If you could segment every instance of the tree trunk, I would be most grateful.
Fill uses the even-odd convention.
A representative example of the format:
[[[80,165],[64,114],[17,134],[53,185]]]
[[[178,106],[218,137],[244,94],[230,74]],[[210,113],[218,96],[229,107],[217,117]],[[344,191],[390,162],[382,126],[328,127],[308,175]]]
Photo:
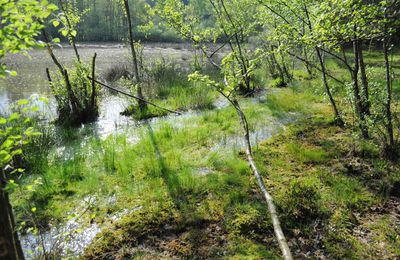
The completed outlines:
[[[363,111],[368,115],[370,115],[369,90],[368,83],[368,81],[366,73],[366,69],[363,57],[362,45],[361,41],[360,41],[357,48],[358,54],[360,71],[362,86],[362,93]]]
[[[5,190],[6,184],[6,180],[5,175],[3,169],[0,175],[0,236],[0,259],[8,259],[12,260],[16,259],[20,260],[25,258],[24,257],[22,250],[16,230],[12,211],[10,203],[8,194]]]
[[[92,88],[91,99],[90,103],[91,109],[94,109],[96,105],[96,94],[97,96],[96,90],[95,73],[95,65],[97,54],[98,53],[95,53],[92,60]]]
[[[384,39],[383,44],[384,54],[386,73],[386,100],[385,109],[386,129],[388,137],[387,152],[393,154],[395,146],[394,141],[393,127],[392,116],[391,108],[392,96],[392,91],[390,71],[389,54],[389,48],[387,39]]]
[[[335,122],[339,125],[343,126],[344,124],[340,114],[336,105],[336,103],[333,97],[328,84],[326,73],[326,69],[324,61],[319,48],[317,47],[315,47],[315,48],[320,65],[321,66],[323,83],[325,88],[325,90],[329,98],[331,104],[334,110],[335,116]]]
[[[312,68],[310,65],[311,61],[310,63],[308,55],[306,48],[307,47],[302,48],[304,49],[304,58],[305,60],[304,65],[306,69],[308,75],[311,80],[314,76]]]
[[[136,79],[137,89],[137,96],[141,99],[143,99],[143,97],[141,85],[141,77],[139,71],[139,67],[137,58],[137,54],[135,49],[133,35],[132,21],[131,18],[129,5],[128,0],[124,0],[124,4],[126,15],[128,25],[129,33],[129,42],[131,50],[132,58],[132,63]],[[142,102],[143,101],[139,100],[139,108],[142,110],[146,108],[146,103]]]
[[[290,74],[288,69],[287,68],[283,53],[281,50],[280,53],[279,52],[281,59],[283,71],[286,76],[286,77],[288,80],[289,81],[293,80],[292,79],[292,75]]]
[[[63,67],[54,54],[54,53],[50,44],[50,40],[47,33],[45,29],[42,29],[42,34],[45,40],[47,50],[52,60],[57,67],[60,73],[62,74],[65,81],[66,86],[68,95],[68,99],[70,104],[70,108],[72,109],[72,114],[80,113],[79,112],[82,107],[79,102],[72,89],[72,87],[70,83],[68,74],[67,70]]]
[[[359,124],[359,125],[363,138],[368,139],[369,137],[368,131],[365,120],[365,113],[362,100],[361,99],[359,88],[358,80],[359,66],[359,61],[358,48],[359,44],[357,39],[356,38],[353,42],[354,61],[355,65],[354,69],[352,72],[353,87],[353,91],[355,106],[356,114],[358,118]]]
[[[272,45],[271,47],[271,57],[272,61],[275,65],[278,70],[279,74],[279,76],[284,84],[286,85],[285,76],[284,71],[280,65],[277,61],[274,51],[274,47]]]
[[[69,31],[68,34],[68,39],[74,50],[76,56],[79,63],[81,62],[80,57],[76,44],[75,38],[72,34],[71,36],[71,32]],[[73,30],[71,23],[70,19],[69,19],[66,7],[64,5],[63,0],[59,0],[59,2],[61,9],[64,13],[65,18],[70,31],[72,28]]]

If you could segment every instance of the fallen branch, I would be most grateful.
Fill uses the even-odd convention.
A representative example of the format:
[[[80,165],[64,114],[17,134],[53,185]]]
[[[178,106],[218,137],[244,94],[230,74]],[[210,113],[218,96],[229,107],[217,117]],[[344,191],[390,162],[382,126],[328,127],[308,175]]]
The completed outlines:
[[[256,165],[252,154],[252,150],[250,140],[250,134],[248,122],[246,116],[242,110],[237,100],[234,97],[233,99],[222,92],[217,90],[218,92],[228,100],[235,109],[239,117],[244,133],[243,137],[246,144],[246,152],[247,160],[252,171],[257,181],[259,187],[267,203],[270,214],[272,220],[274,232],[281,250],[283,259],[288,260],[292,260],[293,258],[289,247],[284,234],[281,227],[275,204],[274,205],[273,198],[267,190],[264,182],[258,170]],[[225,77],[224,81],[227,86],[228,84],[226,78]]]
[[[182,114],[182,113],[172,110],[162,107],[156,104],[138,97],[131,94],[125,92],[116,88],[109,86],[104,83],[97,80],[89,76],[87,78],[93,81],[102,86],[119,93],[124,95],[130,97],[148,104],[160,109],[163,110],[180,115]]]

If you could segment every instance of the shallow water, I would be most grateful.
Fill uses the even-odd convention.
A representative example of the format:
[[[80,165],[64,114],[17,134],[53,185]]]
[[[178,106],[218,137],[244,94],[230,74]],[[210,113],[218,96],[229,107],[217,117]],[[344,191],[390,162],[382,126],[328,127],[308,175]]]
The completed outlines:
[[[98,233],[109,224],[119,220],[124,216],[142,208],[141,205],[132,209],[125,209],[108,215],[103,223],[101,224],[94,222],[92,223],[87,213],[88,208],[95,205],[97,198],[93,196],[89,196],[83,199],[76,212],[84,212],[79,215],[69,215],[69,220],[64,224],[56,226],[52,226],[47,230],[42,230],[39,235],[33,234],[26,234],[20,236],[21,243],[26,259],[37,259],[43,257],[44,254],[50,252],[59,256],[77,256],[83,253],[84,249],[91,243]],[[112,203],[116,198],[113,196],[105,199],[108,203]]]
[[[49,67],[52,71],[55,67],[45,49],[36,49],[28,52],[27,56],[20,54],[6,56],[2,61],[10,68],[17,71],[18,75],[14,77],[9,76],[5,79],[0,79],[0,115],[8,112],[11,104],[16,101],[22,99],[28,99],[32,96],[40,96],[47,97],[49,101],[46,117],[51,120],[56,118],[56,105],[54,100],[51,95],[47,80],[45,69]],[[83,126],[92,130],[92,132],[103,139],[111,133],[118,132],[131,127],[137,124],[128,118],[119,114],[126,108],[130,101],[120,96],[111,95],[108,91],[103,91],[103,96],[100,102],[100,115],[98,120],[94,123]],[[82,60],[90,62],[93,55],[97,52],[97,59],[96,66],[97,72],[101,77],[107,69],[119,64],[129,63],[128,49],[119,44],[96,43],[80,44],[79,49]],[[188,44],[161,44],[150,44],[144,45],[143,54],[144,60],[151,62],[160,59],[164,59],[179,64],[188,64],[193,55],[193,51]],[[54,52],[61,62],[67,66],[72,64],[75,56],[72,48],[65,46],[61,48],[55,48]]]

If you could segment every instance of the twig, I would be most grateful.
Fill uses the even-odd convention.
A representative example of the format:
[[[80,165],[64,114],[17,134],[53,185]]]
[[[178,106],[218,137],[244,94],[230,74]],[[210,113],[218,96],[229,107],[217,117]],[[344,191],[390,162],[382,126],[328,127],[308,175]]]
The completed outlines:
[[[138,100],[146,103],[160,109],[173,113],[180,115],[182,114],[182,113],[172,110],[162,107],[156,104],[138,97],[131,94],[125,92],[116,88],[109,86],[104,83],[94,79],[91,77],[87,76],[88,78],[89,79],[93,81],[102,86],[127,96]]]

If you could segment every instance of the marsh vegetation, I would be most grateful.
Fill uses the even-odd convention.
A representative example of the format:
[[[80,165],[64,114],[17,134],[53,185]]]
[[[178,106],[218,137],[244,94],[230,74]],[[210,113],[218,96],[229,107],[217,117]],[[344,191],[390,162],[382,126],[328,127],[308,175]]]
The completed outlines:
[[[12,259],[53,259],[66,258],[103,259],[164,258],[227,259],[290,259],[295,258],[394,259],[400,256],[400,166],[399,162],[400,64],[398,19],[400,7],[398,1],[285,1],[216,0],[204,1],[61,1],[4,1],[0,12],[6,26],[1,28],[0,69],[0,165],[2,170],[0,181],[0,246],[0,255]],[[108,15],[96,25],[92,23],[102,12]],[[171,43],[149,42],[156,39],[167,40]],[[88,42],[108,39],[115,42]]]

